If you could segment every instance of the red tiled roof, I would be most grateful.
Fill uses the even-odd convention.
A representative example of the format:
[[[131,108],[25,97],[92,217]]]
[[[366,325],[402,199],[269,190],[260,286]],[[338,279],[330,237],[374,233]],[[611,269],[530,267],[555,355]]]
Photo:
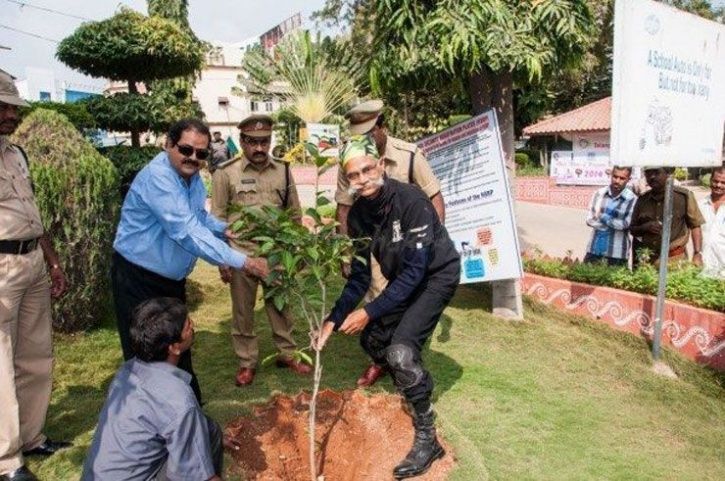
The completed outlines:
[[[538,122],[523,129],[523,134],[529,136],[534,136],[551,135],[559,133],[589,131],[605,131],[610,129],[611,121],[611,97],[607,97],[576,109]]]

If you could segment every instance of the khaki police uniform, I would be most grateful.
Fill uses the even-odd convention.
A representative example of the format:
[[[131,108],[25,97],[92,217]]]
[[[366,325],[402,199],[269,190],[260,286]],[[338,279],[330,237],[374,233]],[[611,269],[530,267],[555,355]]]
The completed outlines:
[[[685,188],[674,185],[673,192],[673,211],[671,227],[671,233],[668,260],[686,259],[685,249],[690,236],[690,230],[700,226],[706,222],[700,211],[693,193]],[[637,201],[633,210],[631,225],[638,226],[651,221],[663,222],[664,204],[664,194],[655,195],[651,189],[640,196]],[[635,239],[637,249],[646,248],[652,252],[651,261],[657,260],[660,252],[661,234],[646,233]]]
[[[228,215],[227,210],[231,205],[258,206],[272,206],[283,208],[286,199],[286,207],[300,211],[300,203],[296,187],[288,165],[269,156],[266,163],[261,167],[254,164],[241,154],[218,168],[214,173],[212,179],[212,213],[220,219],[232,223],[239,219],[239,214]],[[231,292],[233,309],[232,322],[232,336],[235,353],[240,358],[240,368],[255,368],[258,361],[258,339],[254,332],[254,310],[259,279],[233,269],[231,285]],[[274,342],[281,355],[290,358],[297,347],[292,335],[293,321],[288,310],[278,311],[271,300],[265,300],[265,309],[272,328]],[[246,241],[232,241],[233,247],[246,254],[252,255],[256,247],[254,243]]]
[[[37,242],[30,242],[29,252],[22,254],[0,253],[0,475],[16,470],[23,465],[22,452],[35,448],[46,440],[42,432],[51,393],[52,382],[51,375],[52,365],[50,285],[42,250]],[[0,241],[26,241],[39,239],[44,231],[32,189],[27,162],[20,149],[12,145],[6,137],[0,135]]]
[[[440,184],[433,172],[423,152],[414,144],[387,135],[385,150],[383,154],[385,169],[387,176],[405,183],[411,183],[419,186],[430,199],[440,192]],[[373,128],[383,108],[383,102],[379,100],[370,100],[359,105],[350,110],[346,115],[351,121],[350,129],[353,134],[365,134]],[[383,276],[377,261],[373,258],[371,262],[371,285],[365,299],[367,303],[378,296],[387,287],[387,279]],[[339,204],[350,206],[354,203],[354,199],[348,192],[349,184],[342,168],[338,170],[337,189],[335,195],[335,201]]]

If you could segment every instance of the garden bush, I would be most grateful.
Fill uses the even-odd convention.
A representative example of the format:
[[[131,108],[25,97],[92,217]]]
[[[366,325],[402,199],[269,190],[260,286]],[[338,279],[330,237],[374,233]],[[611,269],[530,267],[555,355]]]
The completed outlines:
[[[120,193],[122,199],[128,190],[136,174],[152,159],[162,150],[154,146],[134,147],[122,145],[98,149],[100,152],[111,161],[118,171],[120,180]]]
[[[654,266],[644,265],[633,271],[623,267],[616,268],[601,264],[590,264],[566,262],[559,259],[545,258],[525,258],[524,263],[525,272],[594,285],[604,286],[656,296],[658,285],[658,271]],[[700,269],[689,263],[671,267],[668,272],[666,295],[668,299],[680,301],[695,306],[718,311],[725,312],[725,281],[703,277]]]
[[[515,154],[515,158],[514,158],[517,168],[521,168],[531,166],[531,161],[529,155],[525,153],[521,152],[516,152]]]
[[[55,111],[38,109],[26,116],[11,140],[22,146],[28,154],[32,179],[35,185],[36,199],[45,227],[59,256],[69,284],[69,291],[53,305],[53,325],[57,330],[68,332],[83,330],[97,324],[106,313],[103,307],[110,304],[109,277],[111,248],[119,208],[118,187],[119,181],[117,169],[87,141],[82,136],[68,119]]]
[[[95,118],[88,112],[86,101],[82,101],[70,103],[66,102],[42,101],[30,102],[30,106],[26,107],[21,107],[20,112],[22,119],[32,112],[40,108],[48,110],[53,110],[63,115],[82,133],[96,128],[96,123]]]

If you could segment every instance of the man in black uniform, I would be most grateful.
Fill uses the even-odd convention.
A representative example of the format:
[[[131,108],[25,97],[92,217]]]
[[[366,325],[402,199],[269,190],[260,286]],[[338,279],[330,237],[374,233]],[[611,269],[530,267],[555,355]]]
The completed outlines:
[[[371,138],[367,136],[355,136],[347,143],[340,154],[341,163],[351,187],[359,195],[348,214],[348,226],[351,237],[372,239],[356,253],[369,262],[353,261],[351,273],[343,291],[319,334],[315,347],[321,350],[334,329],[349,334],[361,333],[361,345],[375,362],[388,368],[396,386],[411,406],[414,414],[415,439],[412,449],[393,472],[397,480],[423,474],[435,460],[443,456],[444,452],[436,437],[431,399],[433,379],[422,363],[421,350],[437,325],[440,315],[453,296],[460,279],[460,258],[430,200],[420,188],[385,177],[383,163]],[[376,259],[389,283],[380,295],[362,308],[355,309],[369,287],[371,278],[370,263],[371,255]]]

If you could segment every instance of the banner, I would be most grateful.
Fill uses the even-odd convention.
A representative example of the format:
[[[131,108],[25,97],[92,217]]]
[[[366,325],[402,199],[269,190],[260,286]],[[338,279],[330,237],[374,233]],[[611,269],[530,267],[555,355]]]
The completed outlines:
[[[615,8],[611,156],[623,165],[692,166],[716,166],[722,164],[723,124],[725,117],[725,26],[651,0],[617,0]]]
[[[492,110],[418,142],[418,146],[424,151],[435,174],[441,183],[441,190],[445,201],[447,230],[461,256],[462,266],[461,283],[467,283],[518,278],[522,277],[522,267],[511,193],[508,182],[496,113]]]
[[[308,137],[307,142],[316,145],[321,155],[325,157],[338,157],[339,151],[340,128],[339,125],[333,124],[327,124],[307,123],[307,129]]]

